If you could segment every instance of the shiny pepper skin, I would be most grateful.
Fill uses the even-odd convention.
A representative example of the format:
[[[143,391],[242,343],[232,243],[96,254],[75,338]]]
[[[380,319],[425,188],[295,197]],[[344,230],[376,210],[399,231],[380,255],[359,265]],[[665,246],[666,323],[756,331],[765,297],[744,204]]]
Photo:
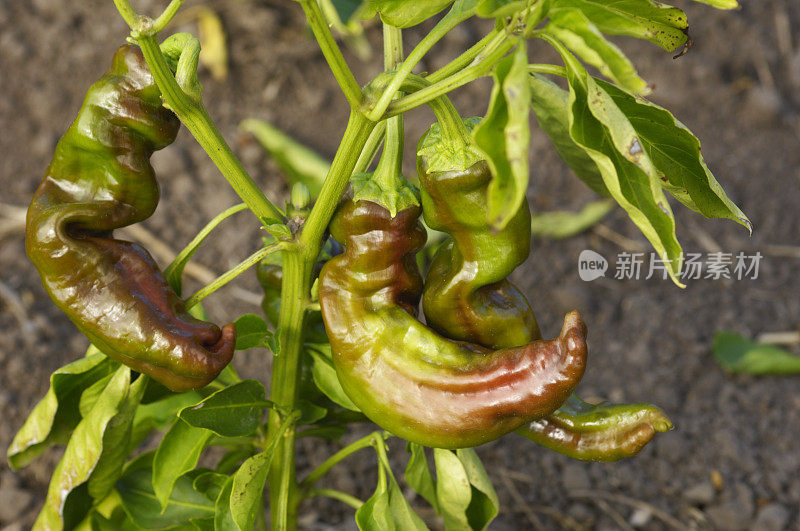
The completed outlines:
[[[387,209],[373,202],[347,199],[340,206],[330,226],[332,236],[345,246],[344,254],[332,259],[324,266],[320,276],[320,303],[338,377],[346,393],[370,419],[389,431],[410,441],[433,447],[454,448],[475,446],[495,439],[533,420],[551,413],[565,401],[582,377],[586,361],[585,327],[576,311],[567,315],[560,335],[554,340],[533,342],[520,347],[495,350],[444,338],[417,320],[415,316],[422,286],[414,255],[425,242],[425,232],[418,220],[420,209],[415,206],[401,210],[393,219]]]
[[[149,156],[173,142],[180,124],[175,115],[162,106],[161,95],[139,49],[126,44],[116,52],[110,70],[90,88],[77,117],[56,147],[55,155],[28,209],[25,247],[53,301],[97,347],[110,356],[177,391],[199,388],[213,380],[232,358],[236,336],[233,324],[222,327],[190,317],[178,295],[170,288],[150,254],[137,244],[114,239],[111,231],[147,219],[155,209],[160,195]]]
[[[648,404],[609,404],[591,405],[573,396],[557,411],[547,417],[535,420],[527,426],[520,428],[515,432],[541,445],[572,458],[585,461],[614,461],[637,454],[656,434],[672,429],[672,424],[663,412],[655,406]]]
[[[429,171],[427,157],[421,156],[417,159],[424,219],[429,227],[449,234],[453,238],[437,250],[426,276],[422,302],[428,324],[446,336],[457,340],[473,342],[492,348],[512,347],[542,338],[533,312],[526,298],[506,277],[527,258],[530,251],[530,215],[526,201],[505,228],[499,231],[493,230],[486,220],[487,206],[487,188],[492,177],[486,161],[480,161],[465,170]],[[423,137],[420,146],[427,140]]]
[[[428,158],[421,154],[417,160],[425,222],[432,228],[447,233],[453,238],[437,251],[425,280],[423,306],[428,324],[450,336],[496,348],[520,345],[541,338],[533,313],[525,297],[505,278],[526,259],[530,251],[530,215],[526,201],[504,229],[494,232],[486,222],[487,190],[491,177],[487,164],[481,160],[465,170],[444,170],[430,171]],[[613,461],[637,454],[659,432],[667,431],[673,426],[660,409],[650,404],[607,404],[593,406],[572,395],[559,409],[520,428],[515,432],[543,446],[578,460]],[[437,123],[420,141],[421,153],[445,149]],[[469,127],[473,124],[468,119],[464,124]]]

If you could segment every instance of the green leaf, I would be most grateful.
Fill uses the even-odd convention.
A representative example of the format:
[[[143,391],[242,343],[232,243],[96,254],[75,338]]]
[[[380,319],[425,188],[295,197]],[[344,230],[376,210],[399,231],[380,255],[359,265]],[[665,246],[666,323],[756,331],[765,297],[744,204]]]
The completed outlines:
[[[694,0],[694,1],[710,5],[717,8],[722,9],[734,9],[739,7],[737,0]]]
[[[216,501],[229,479],[228,475],[208,470],[203,471],[196,469],[196,475],[193,480],[193,487],[196,491],[205,495],[209,500]]]
[[[152,465],[153,472],[152,483],[154,492],[160,504],[165,508],[175,484],[179,477],[195,468],[212,435],[211,431],[191,426],[178,418],[164,436],[155,454]]]
[[[435,15],[451,4],[454,0],[426,0],[422,3],[418,0],[367,0],[364,12],[362,14],[362,18],[367,19],[373,17],[376,13],[380,15],[382,21],[387,24],[399,28],[406,28],[414,26]]]
[[[315,437],[328,440],[339,440],[347,430],[346,424],[338,424],[336,425],[331,425],[317,426],[302,430],[297,432],[296,438]]]
[[[473,449],[460,449],[455,452],[443,449],[433,449],[437,473],[436,493],[447,530],[485,530],[499,512],[499,503],[496,493],[480,460]]]
[[[499,514],[499,501],[495,490],[478,456],[472,448],[458,449],[456,454],[463,466],[472,487],[472,493],[471,500],[466,512],[470,526],[474,529],[486,529],[490,522]]]
[[[305,346],[308,353],[312,356],[313,360],[312,373],[315,384],[329,399],[343,407],[352,411],[361,411],[352,401],[345,392],[340,383],[333,364],[331,350],[329,344],[310,344]]]
[[[396,528],[390,507],[390,496],[386,479],[386,473],[383,463],[379,462],[379,480],[375,491],[371,497],[356,511],[355,518],[356,523],[361,531],[394,531]]]
[[[675,221],[669,204],[660,185],[661,181],[658,171],[644,150],[636,131],[628,119],[605,90],[586,71],[570,52],[551,36],[545,38],[558,50],[564,60],[570,89],[570,136],[594,161],[601,173],[606,188],[647,238],[661,257],[672,279],[678,286],[683,287],[678,278],[683,259],[682,251],[675,234]]]
[[[637,134],[641,146],[653,164],[657,168],[659,185],[687,207],[709,218],[722,218],[736,221],[752,231],[752,225],[746,216],[728,197],[707,166],[701,153],[700,141],[667,110],[644,99],[632,96],[609,83],[597,80],[597,83],[626,117]]]
[[[438,513],[440,512],[438,500],[436,494],[436,485],[429,467],[427,458],[425,452],[425,447],[416,443],[409,442],[406,450],[412,453],[405,470],[405,477],[406,483],[428,502]]]
[[[237,531],[241,529],[249,530],[253,527],[240,528],[234,520],[231,509],[231,493],[234,481],[234,477],[229,477],[223,486],[215,503],[214,531]]]
[[[617,206],[613,201],[605,200],[600,200],[589,203],[578,212],[558,211],[552,211],[539,213],[532,216],[531,225],[532,236],[542,238],[561,239],[570,238],[587,230],[598,223]]]
[[[529,179],[528,154],[530,139],[529,123],[530,93],[527,68],[527,54],[524,40],[520,40],[515,52],[497,64],[494,76],[495,81],[487,114],[483,121],[474,128],[472,135],[479,149],[483,151],[492,173],[492,178],[488,190],[488,208],[487,217],[490,224],[501,230],[514,216],[524,201]]]
[[[133,422],[131,441],[129,445],[129,450],[136,449],[153,430],[162,430],[172,425],[178,412],[185,407],[196,404],[202,398],[196,391],[171,395],[162,400],[139,406],[136,411]]]
[[[436,489],[441,515],[444,519],[446,530],[472,530],[466,513],[472,499],[472,490],[466,470],[455,453],[446,449],[433,448],[437,479]]]
[[[280,241],[290,241],[293,237],[291,230],[278,219],[268,219],[264,227],[264,229],[276,239]]]
[[[98,400],[87,416],[79,422],[71,436],[64,453],[52,476],[44,505],[36,521],[35,527],[49,529],[71,528],[85,517],[91,507],[91,496],[105,497],[115,469],[121,470],[119,439],[121,430],[123,435],[131,420],[135,406],[125,402],[131,392],[130,369],[121,365],[105,388],[102,400]],[[138,385],[134,392],[142,392],[144,385]],[[122,452],[127,451],[127,444],[123,444]],[[132,396],[137,404],[140,397]],[[113,442],[118,447],[110,447]],[[122,418],[116,420],[118,413]]]
[[[110,492],[114,484],[121,474],[126,460],[128,456],[135,414],[149,379],[140,375],[136,381],[130,384],[127,396],[120,402],[117,412],[109,423],[103,435],[103,450],[88,479],[88,494],[97,502],[103,500]],[[110,380],[97,404],[106,400],[106,392],[112,384]]]
[[[332,0],[332,4],[335,8],[339,17],[343,21],[349,21],[356,13],[363,3],[363,0]]]
[[[178,477],[164,510],[155,494],[151,480],[153,475],[152,467],[153,453],[149,452],[131,462],[115,486],[120,494],[125,511],[136,524],[147,529],[171,529],[180,526],[184,530],[189,520],[213,517],[215,513],[214,502],[208,499],[206,495],[194,489],[193,484],[196,476],[189,474]]]
[[[246,380],[216,392],[196,405],[184,408],[179,412],[179,417],[192,426],[209,430],[223,437],[240,437],[250,435],[257,429],[261,422],[264,409],[273,407],[273,403],[265,399],[266,392],[262,384],[255,380]]]
[[[581,12],[577,10],[559,10],[550,15],[550,21],[545,29],[560,40],[586,62],[597,68],[603,75],[632,92],[638,94],[647,94],[651,91],[648,85],[638,74],[633,64],[617,46],[607,40],[592,22]]]
[[[252,133],[278,165],[290,183],[304,183],[308,188],[313,198],[318,196],[330,168],[330,162],[268,122],[256,119],[246,119],[239,124],[242,130]],[[352,0],[338,1],[332,2],[339,12],[342,21],[349,20],[349,15],[344,16],[349,9],[357,10],[360,3]]]
[[[550,137],[558,154],[579,178],[598,194],[604,196],[610,195],[603,181],[602,175],[597,165],[584,148],[572,139],[569,129],[570,125],[571,109],[569,100],[570,94],[551,81],[537,74],[533,74],[529,80],[532,93],[532,107],[540,128]]]
[[[486,18],[495,18],[511,16],[526,7],[527,2],[523,0],[481,0],[476,11],[476,15]]]
[[[93,384],[82,392],[79,401],[79,412],[82,418],[87,416],[102,394],[103,391],[111,379],[114,375],[114,373],[110,373]]]
[[[404,531],[409,530],[423,531],[428,529],[424,522],[413,510],[404,496],[397,482],[391,477],[389,483],[389,509],[396,529]]]
[[[234,323],[236,328],[236,350],[243,350],[260,347],[265,347],[268,341],[273,335],[267,322],[260,316],[253,314],[245,314],[237,318]]]
[[[233,477],[230,499],[230,507],[234,522],[238,525],[239,529],[248,530],[252,528],[257,516],[258,511],[262,509],[262,503],[267,477],[274,453],[275,444],[271,444],[267,449],[247,459],[237,471]]]
[[[320,420],[326,417],[328,410],[307,400],[300,399],[298,403],[298,408],[301,412],[301,416],[298,420],[298,425],[308,425],[317,423]]]
[[[233,520],[240,529],[249,530],[253,528],[253,524],[262,506],[263,493],[274,452],[285,431],[296,419],[296,414],[286,418],[273,436],[266,448],[261,452],[247,459],[237,471],[233,477],[232,488],[230,495],[230,507]]]
[[[52,445],[66,443],[70,435],[81,420],[80,409],[80,398],[82,393],[96,382],[115,371],[120,364],[99,353],[76,360],[56,370],[50,377],[50,387],[46,394],[37,404],[13,440],[7,452],[8,460],[12,468],[17,469],[24,467],[41,454]]]
[[[715,357],[721,366],[728,371],[756,375],[785,375],[800,374],[800,356],[795,356],[784,350],[772,345],[753,342],[737,334],[730,332],[718,332],[715,337],[712,350]]]
[[[669,52],[687,43],[687,16],[679,9],[650,0],[616,0],[612,2],[605,0],[554,0],[549,16],[556,16],[556,12],[562,10],[580,10],[601,32],[612,35],[620,35],[644,39],[660,46]]]

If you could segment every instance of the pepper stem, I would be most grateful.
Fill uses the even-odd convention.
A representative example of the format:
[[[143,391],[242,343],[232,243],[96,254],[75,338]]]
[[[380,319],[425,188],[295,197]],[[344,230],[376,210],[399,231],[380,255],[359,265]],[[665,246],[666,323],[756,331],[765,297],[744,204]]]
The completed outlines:
[[[354,201],[364,200],[376,202],[389,210],[392,216],[410,206],[419,204],[416,192],[402,175],[402,167],[404,140],[403,115],[398,115],[386,120],[386,129],[383,148],[376,170],[373,174],[361,174],[353,177]],[[402,31],[385,23],[383,27],[385,68],[390,71],[403,61]]]
[[[403,115],[398,115],[387,120],[383,151],[379,160],[373,179],[382,190],[391,190],[397,187],[398,176],[402,176],[402,156],[404,141],[404,130]],[[386,70],[393,70],[398,64],[402,63],[404,57],[403,48],[402,30],[387,24],[383,24],[384,50],[384,65]]]

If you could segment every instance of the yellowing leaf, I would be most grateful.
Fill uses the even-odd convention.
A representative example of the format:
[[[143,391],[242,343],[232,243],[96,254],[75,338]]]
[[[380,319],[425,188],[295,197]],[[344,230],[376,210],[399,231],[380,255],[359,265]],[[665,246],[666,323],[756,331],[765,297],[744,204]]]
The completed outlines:
[[[215,80],[222,81],[227,80],[228,70],[228,55],[226,39],[226,35],[221,21],[217,14],[211,9],[206,7],[200,7],[197,11],[198,38],[201,44],[200,62],[208,68]]]

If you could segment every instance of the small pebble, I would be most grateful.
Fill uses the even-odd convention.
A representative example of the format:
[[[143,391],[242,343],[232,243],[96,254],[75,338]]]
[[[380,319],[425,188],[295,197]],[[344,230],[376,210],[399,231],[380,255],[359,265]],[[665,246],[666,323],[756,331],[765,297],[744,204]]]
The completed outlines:
[[[754,524],[751,531],[773,531],[787,528],[790,516],[789,510],[785,507],[776,503],[772,503],[761,508],[758,513]]]
[[[704,506],[713,502],[716,492],[713,486],[708,482],[702,482],[687,489],[684,493],[684,497],[688,503],[694,506]]]
[[[631,515],[629,519],[630,525],[635,528],[643,528],[649,524],[652,518],[652,513],[648,509],[642,508],[637,508]]]

